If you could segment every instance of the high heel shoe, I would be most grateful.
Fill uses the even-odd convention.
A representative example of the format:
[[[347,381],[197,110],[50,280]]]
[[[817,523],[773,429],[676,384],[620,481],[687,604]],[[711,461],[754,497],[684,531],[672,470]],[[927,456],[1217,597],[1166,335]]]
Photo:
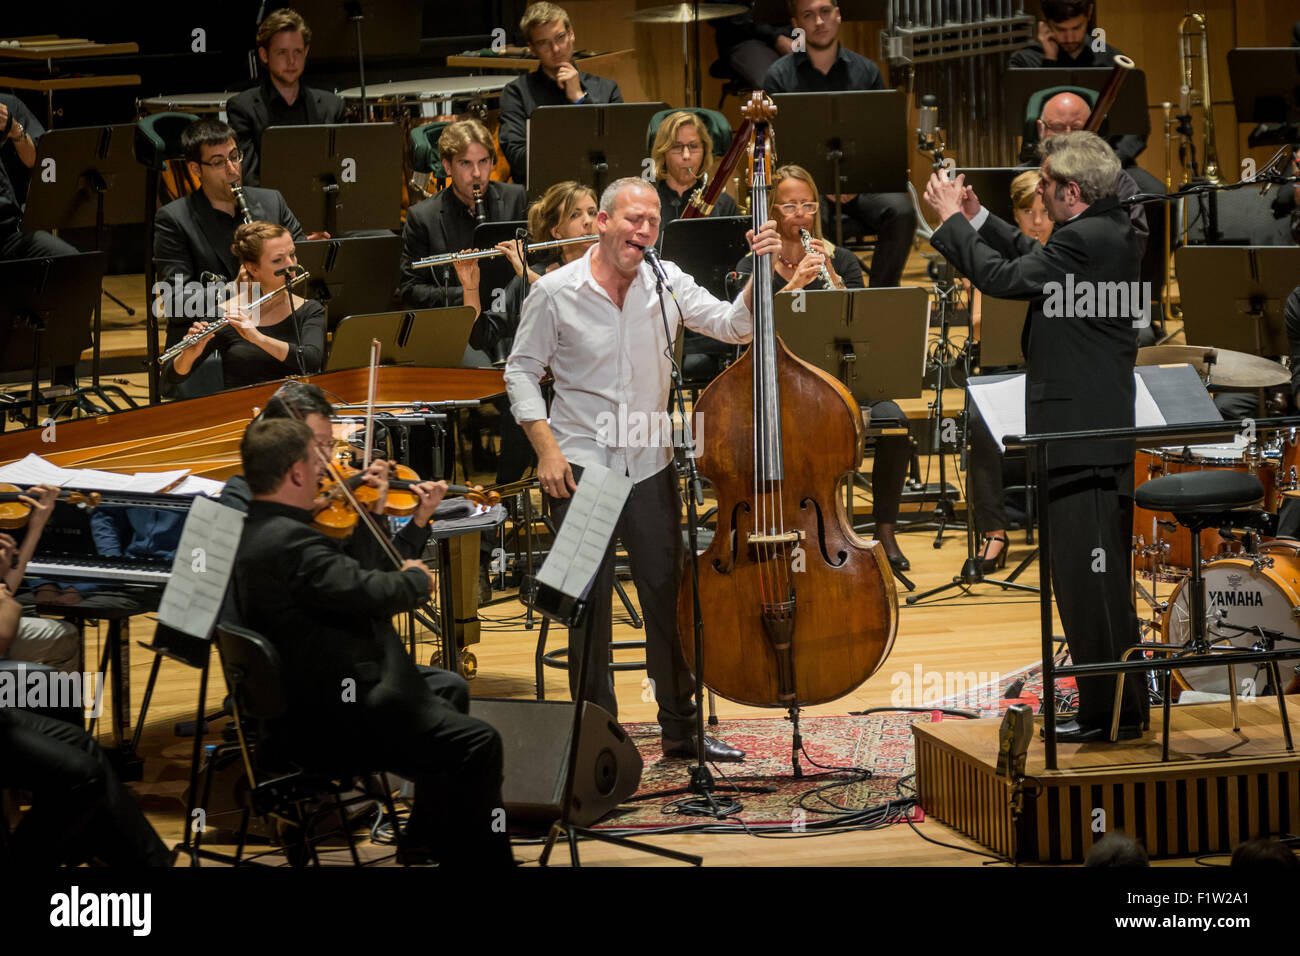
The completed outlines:
[[[1007,535],[1003,533],[999,535],[984,534],[984,545],[978,559],[981,573],[989,573],[1005,567],[1009,545]],[[989,549],[989,542],[1000,542],[1002,546],[997,555],[991,559],[984,556]]]

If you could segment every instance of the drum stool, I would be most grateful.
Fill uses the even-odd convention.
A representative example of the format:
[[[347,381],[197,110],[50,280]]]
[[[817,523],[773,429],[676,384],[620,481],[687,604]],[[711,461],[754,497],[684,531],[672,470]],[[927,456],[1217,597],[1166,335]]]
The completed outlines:
[[[1195,542],[1201,531],[1208,528],[1250,526],[1254,516],[1249,507],[1264,498],[1264,487],[1257,477],[1243,472],[1214,470],[1190,472],[1156,478],[1136,488],[1135,505],[1145,509],[1172,513],[1179,524],[1191,530]],[[1215,646],[1222,638],[1206,640],[1205,593],[1200,547],[1193,547],[1191,559],[1188,642],[1183,645],[1148,642],[1135,644],[1126,649],[1120,660],[1142,652],[1160,653],[1179,660],[1182,666],[1205,666],[1221,662],[1228,666],[1233,732],[1240,730],[1234,656],[1249,652],[1256,661],[1260,652],[1269,654],[1267,661],[1277,698],[1287,752],[1294,750],[1277,660],[1298,654],[1291,650],[1256,652],[1244,648]],[[1162,666],[1163,727],[1162,732],[1162,761],[1168,761],[1169,742],[1171,665]],[[1126,675],[1121,671],[1117,676],[1110,739],[1117,741],[1122,697]]]

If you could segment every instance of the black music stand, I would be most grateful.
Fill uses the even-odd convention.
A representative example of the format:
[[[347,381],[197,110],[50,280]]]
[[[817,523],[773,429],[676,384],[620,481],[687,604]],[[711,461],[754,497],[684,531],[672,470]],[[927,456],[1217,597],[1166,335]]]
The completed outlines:
[[[1176,252],[1175,259],[1183,306],[1185,340],[1191,344],[1212,343],[1216,347],[1273,358],[1290,354],[1284,315],[1285,302],[1300,280],[1300,247],[1185,246]]]
[[[980,293],[982,309],[980,335],[978,346],[978,363],[981,368],[989,368],[1024,365],[1026,360],[1022,350],[1022,335],[1027,313],[1028,303],[1022,300],[1012,300],[995,298]]]
[[[310,278],[295,291],[295,295],[317,300],[326,307],[329,329],[332,333],[345,316],[384,312],[396,305],[402,237],[393,235],[303,241],[295,245],[298,263],[310,272]]]
[[[698,284],[719,299],[728,300],[727,277],[750,250],[744,235],[751,225],[750,216],[678,219],[666,224],[660,235],[661,258],[675,263]],[[739,347],[684,328],[678,338],[680,349],[678,357],[688,389],[702,387],[714,378],[719,371],[739,355]],[[692,367],[687,369],[687,354],[704,357],[690,362]]]
[[[396,123],[369,123],[270,127],[264,131],[261,146],[262,165],[261,184],[279,190],[307,233],[326,231],[333,237],[360,230],[391,230],[400,226],[403,146],[401,126]]]
[[[472,308],[462,306],[434,309],[390,312],[346,317],[336,328],[324,368],[325,372],[369,366],[371,339],[377,339],[381,342],[380,365],[407,365],[431,368],[462,368],[465,348],[475,316]]]
[[[1003,86],[1004,121],[1008,127],[1005,132],[1014,138],[1024,136],[1026,131],[1026,108],[1031,97],[1039,91],[1059,86],[1073,86],[1100,92],[1113,72],[1111,67],[1092,67],[1088,68],[1012,68],[1002,74]],[[1145,74],[1141,69],[1131,69],[1128,74],[1105,120],[1106,135],[1148,135],[1151,129]]]
[[[504,289],[515,275],[513,267],[504,255],[479,259],[481,301],[490,308],[495,289]],[[490,249],[502,241],[515,240],[519,229],[527,232],[528,225],[526,221],[505,221],[501,222],[487,222],[477,225],[474,232],[473,248],[484,250]],[[550,240],[550,236],[530,237],[529,241],[538,242]],[[455,253],[461,250],[448,250]]]
[[[1300,140],[1300,50],[1289,48],[1237,48],[1228,51],[1227,60],[1237,122],[1258,124],[1248,137],[1247,147],[1294,143]]]
[[[898,90],[776,94],[772,98],[780,118],[779,163],[800,165],[810,172],[823,195],[906,192],[908,185],[908,156],[910,137],[906,129],[907,97]],[[843,245],[842,202],[835,200],[835,245]]]
[[[974,188],[982,206],[1007,223],[1015,225],[1014,206],[1010,194],[1011,183],[1018,176],[1029,171],[1036,171],[1037,167],[960,167],[952,170],[951,175],[953,179],[960,175],[965,175],[965,184]]]
[[[4,296],[0,298],[0,372],[30,371],[31,428],[40,422],[38,415],[40,368],[49,365],[52,381],[54,368],[76,364],[91,335],[85,318],[98,306],[106,257],[101,251],[65,256],[0,261],[0,289],[4,289]],[[111,385],[103,387],[121,392],[120,388]],[[102,389],[91,388],[93,392],[102,395]],[[0,415],[0,431],[5,426]],[[82,389],[73,393],[80,397]]]
[[[26,231],[93,228],[96,251],[102,248],[104,226],[143,224],[146,187],[146,170],[133,158],[134,124],[54,129],[40,137],[21,227]],[[93,313],[92,388],[99,391],[102,304],[97,297]],[[132,317],[135,311],[110,293],[103,292]],[[122,394],[132,408],[137,404]]]
[[[530,200],[536,200],[553,183],[565,180],[576,180],[593,188],[599,196],[606,185],[622,177],[642,175],[646,155],[644,147],[646,132],[653,115],[669,107],[663,102],[546,106],[535,108],[527,122],[527,180]],[[534,149],[534,144],[545,144],[543,149]]]

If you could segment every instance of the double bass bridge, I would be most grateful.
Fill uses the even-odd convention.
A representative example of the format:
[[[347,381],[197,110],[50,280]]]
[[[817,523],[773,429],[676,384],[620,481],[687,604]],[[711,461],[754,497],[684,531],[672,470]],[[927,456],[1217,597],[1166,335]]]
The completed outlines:
[[[752,560],[758,561],[771,560],[787,556],[795,549],[801,546],[806,535],[803,530],[790,530],[792,531],[761,533],[762,532],[751,532],[745,537]]]

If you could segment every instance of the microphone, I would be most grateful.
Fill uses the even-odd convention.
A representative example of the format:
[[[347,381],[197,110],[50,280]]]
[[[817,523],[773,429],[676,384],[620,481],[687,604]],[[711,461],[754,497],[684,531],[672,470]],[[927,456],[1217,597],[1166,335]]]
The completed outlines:
[[[667,277],[661,261],[653,246],[648,246],[644,251],[643,256],[644,260],[649,264],[656,276],[658,281],[672,293],[674,291]]]
[[[918,124],[917,133],[918,147],[925,151],[931,151],[935,148],[936,136],[938,129],[938,114],[937,97],[932,94],[927,94],[921,97],[921,104],[918,109]]]
[[[1264,195],[1275,183],[1265,178],[1274,176],[1284,178],[1289,175],[1294,158],[1294,153],[1291,146],[1287,145],[1277,151],[1265,165],[1263,169],[1256,172],[1255,181],[1262,181],[1260,196]]]

